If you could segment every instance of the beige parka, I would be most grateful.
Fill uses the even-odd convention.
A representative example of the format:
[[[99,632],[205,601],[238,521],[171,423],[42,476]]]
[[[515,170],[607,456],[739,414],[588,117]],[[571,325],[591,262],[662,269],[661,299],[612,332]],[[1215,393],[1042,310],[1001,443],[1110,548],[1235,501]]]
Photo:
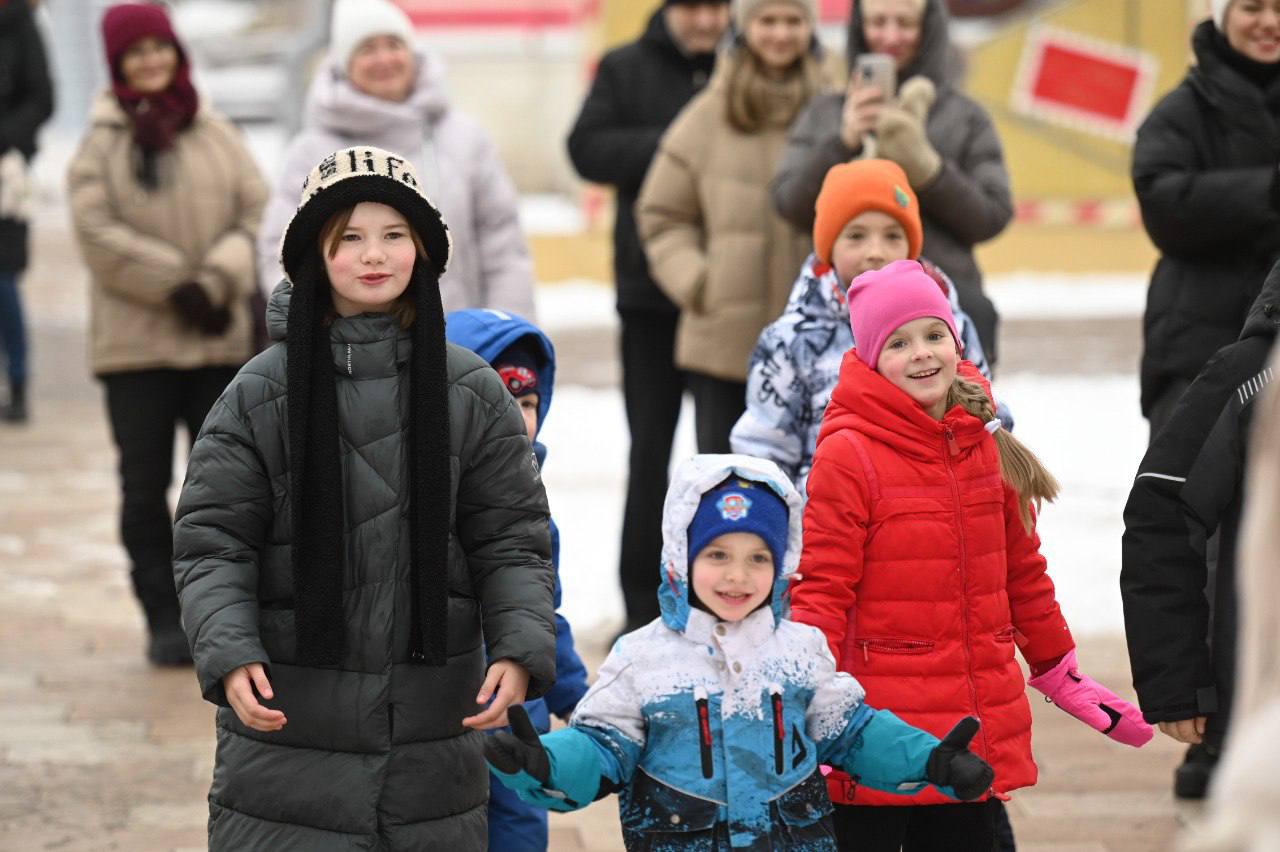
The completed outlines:
[[[676,347],[676,364],[683,369],[730,381],[746,381],[749,356],[762,329],[781,314],[797,273],[810,250],[811,236],[794,228],[773,210],[768,187],[784,147],[788,125],[777,121],[750,135],[734,129],[727,118],[730,61],[721,61],[707,89],[694,98],[665,133],[636,203],[637,223],[655,282],[681,308]],[[778,85],[778,112],[791,112],[785,100],[794,90]]]
[[[162,368],[185,369],[243,364],[251,355],[252,324],[247,301],[256,286],[254,239],[268,193],[258,169],[234,125],[202,104],[190,127],[178,134],[173,148],[159,157],[159,187],[148,191],[136,177],[134,159],[137,155],[129,119],[109,90],[98,97],[91,112],[90,126],[68,169],[68,188],[73,225],[91,278],[90,366],[95,374]],[[224,335],[205,336],[184,325],[167,298],[174,288],[186,281],[198,281],[214,305],[229,305],[232,320]]]

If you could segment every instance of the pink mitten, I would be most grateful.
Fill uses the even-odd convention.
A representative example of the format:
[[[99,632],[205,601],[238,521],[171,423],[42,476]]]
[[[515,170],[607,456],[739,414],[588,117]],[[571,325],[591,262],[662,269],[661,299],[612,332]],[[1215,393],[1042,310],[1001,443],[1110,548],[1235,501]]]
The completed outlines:
[[[1044,694],[1049,701],[1096,730],[1123,744],[1140,747],[1152,738],[1154,731],[1143,719],[1137,708],[1091,678],[1081,675],[1078,670],[1076,654],[1073,649],[1050,670],[1028,680],[1029,684]]]

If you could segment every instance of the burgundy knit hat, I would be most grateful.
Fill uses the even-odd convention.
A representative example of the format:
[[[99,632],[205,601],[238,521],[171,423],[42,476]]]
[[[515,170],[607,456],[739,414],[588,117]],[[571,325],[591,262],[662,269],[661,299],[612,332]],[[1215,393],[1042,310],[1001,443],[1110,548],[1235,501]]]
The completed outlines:
[[[163,8],[149,3],[124,3],[110,7],[103,16],[101,25],[105,51],[113,77],[119,75],[120,61],[131,45],[143,38],[152,37],[171,42],[183,53],[180,43]]]
[[[880,269],[864,273],[853,279],[847,294],[851,325],[858,357],[874,371],[885,342],[893,332],[904,324],[923,317],[937,317],[946,323],[956,344],[957,353],[963,351],[950,304],[940,285],[914,260],[902,260],[891,263]]]

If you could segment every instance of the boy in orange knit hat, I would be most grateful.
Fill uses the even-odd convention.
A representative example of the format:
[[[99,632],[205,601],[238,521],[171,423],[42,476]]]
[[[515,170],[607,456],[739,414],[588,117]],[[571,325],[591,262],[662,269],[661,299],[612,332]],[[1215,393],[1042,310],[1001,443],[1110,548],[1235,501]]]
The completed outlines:
[[[889,160],[868,159],[837,165],[828,172],[817,200],[813,231],[814,251],[805,261],[783,314],[762,332],[751,358],[747,384],[746,410],[730,434],[733,452],[774,460],[795,483],[803,495],[822,417],[835,385],[843,355],[854,345],[845,293],[854,277],[898,260],[919,259],[923,238],[918,201],[901,167]],[[955,288],[941,271],[921,261],[949,298],[967,359],[989,378],[990,374],[974,324],[960,308]],[[998,412],[1009,428],[1013,423],[1002,406]]]

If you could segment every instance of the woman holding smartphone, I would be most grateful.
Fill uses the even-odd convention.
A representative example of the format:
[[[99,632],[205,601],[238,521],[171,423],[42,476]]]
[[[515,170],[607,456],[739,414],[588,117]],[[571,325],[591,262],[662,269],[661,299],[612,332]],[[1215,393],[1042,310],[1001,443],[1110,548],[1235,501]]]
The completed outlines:
[[[990,365],[997,364],[997,313],[982,289],[982,275],[973,253],[974,246],[1000,234],[1012,218],[1013,206],[1000,143],[987,111],[959,91],[959,55],[948,36],[949,17],[943,0],[853,0],[848,43],[850,81],[846,92],[817,96],[796,120],[770,191],[777,210],[799,228],[812,228],[815,201],[827,171],[836,164],[868,155],[893,160],[903,168],[920,203],[924,232],[923,253],[956,283],[962,308],[973,318]],[[888,56],[897,74],[890,78],[881,69],[867,54]],[[896,91],[883,91],[879,81],[894,78]]]

